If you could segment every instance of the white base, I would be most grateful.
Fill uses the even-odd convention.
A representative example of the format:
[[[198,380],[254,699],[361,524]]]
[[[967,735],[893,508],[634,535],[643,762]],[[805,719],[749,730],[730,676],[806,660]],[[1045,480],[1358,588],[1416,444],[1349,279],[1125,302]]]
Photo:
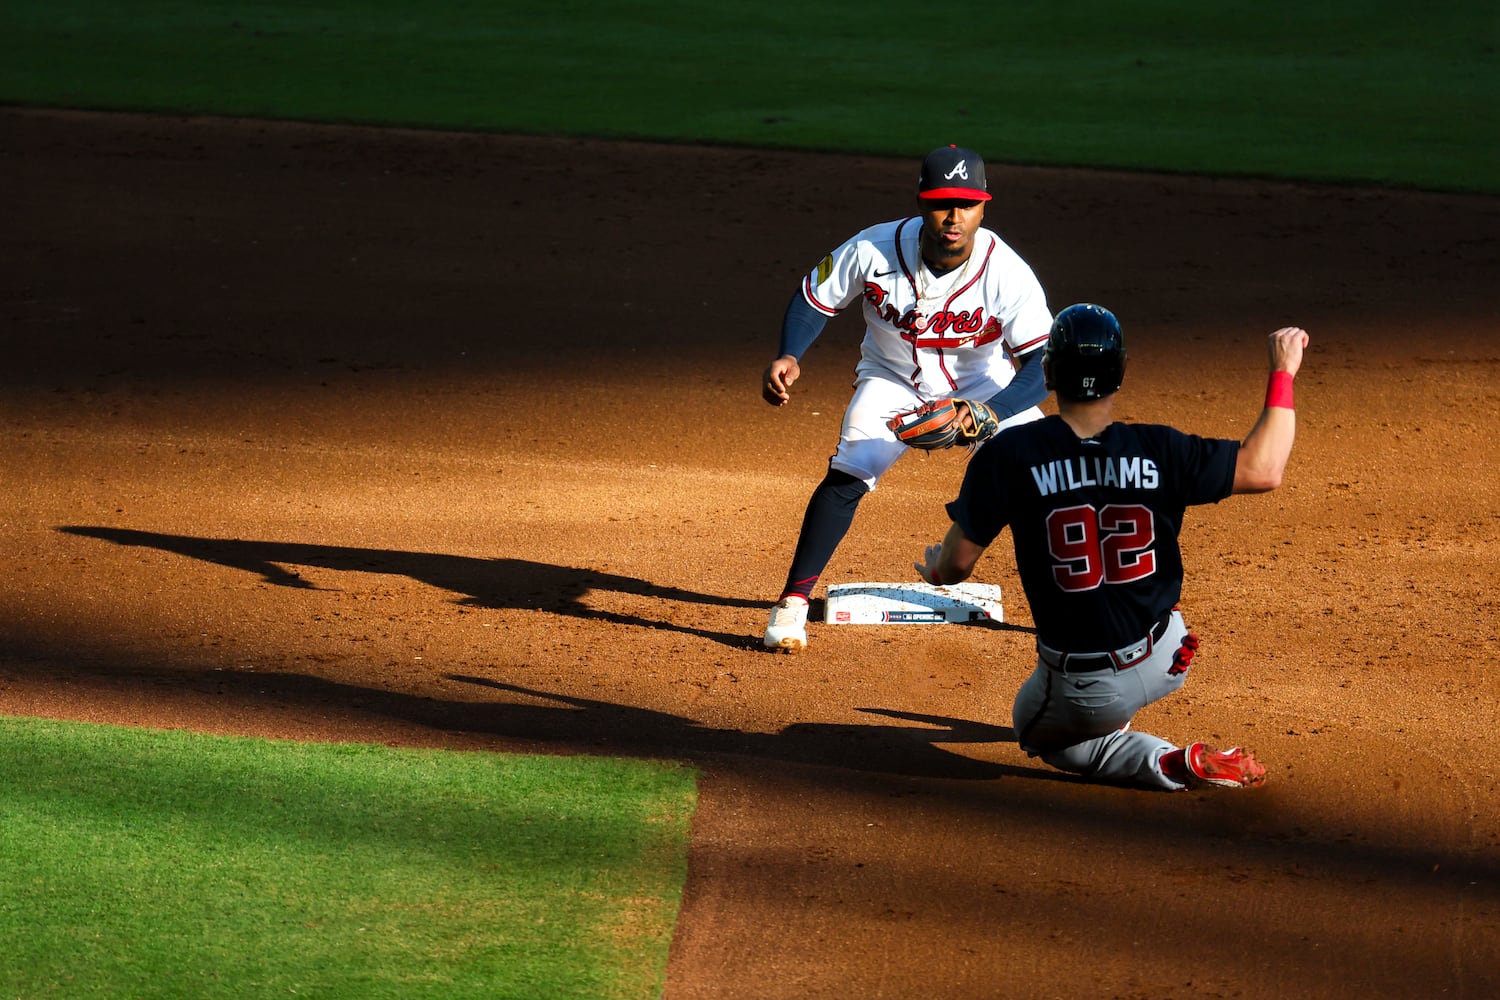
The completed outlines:
[[[966,583],[940,587],[920,582],[861,583],[828,585],[825,603],[825,622],[831,624],[932,624],[989,620],[1000,622],[1004,620],[1001,602],[1001,589],[998,585]]]

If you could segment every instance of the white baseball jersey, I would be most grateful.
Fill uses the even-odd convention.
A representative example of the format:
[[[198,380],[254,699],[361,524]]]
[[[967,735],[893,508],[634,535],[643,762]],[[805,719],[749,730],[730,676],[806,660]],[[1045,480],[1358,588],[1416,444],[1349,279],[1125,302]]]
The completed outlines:
[[[830,317],[861,297],[866,325],[858,374],[875,374],[872,367],[908,384],[924,398],[946,398],[985,375],[1002,387],[1009,383],[1014,373],[1007,356],[1018,357],[1045,346],[1052,320],[1041,285],[1027,263],[992,231],[978,228],[969,261],[946,274],[936,277],[922,260],[919,243],[923,220],[916,217],[874,225],[855,235],[822,260],[803,281],[802,292],[809,306]]]

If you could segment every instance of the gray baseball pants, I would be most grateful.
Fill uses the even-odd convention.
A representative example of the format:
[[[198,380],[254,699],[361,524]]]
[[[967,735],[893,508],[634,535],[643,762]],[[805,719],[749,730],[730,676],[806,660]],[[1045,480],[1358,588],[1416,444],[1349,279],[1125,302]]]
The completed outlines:
[[[1176,791],[1185,786],[1161,773],[1161,756],[1178,748],[1164,739],[1128,728],[1138,710],[1178,690],[1185,683],[1190,656],[1178,657],[1188,631],[1179,611],[1174,610],[1153,628],[1153,634],[1119,650],[1087,654],[1064,654],[1038,643],[1038,665],[1016,694],[1012,719],[1021,749],[1056,768],[1103,782]]]

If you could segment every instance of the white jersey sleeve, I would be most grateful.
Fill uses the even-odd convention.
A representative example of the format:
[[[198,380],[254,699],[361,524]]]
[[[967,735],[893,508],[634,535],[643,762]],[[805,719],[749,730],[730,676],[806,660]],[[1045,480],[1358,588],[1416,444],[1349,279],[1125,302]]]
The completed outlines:
[[[1041,285],[1031,268],[1015,251],[995,236],[998,273],[1002,276],[1003,291],[998,294],[996,300],[1002,303],[995,314],[999,319],[1003,329],[1006,348],[1012,357],[1019,357],[1044,347],[1049,336],[1053,318]]]
[[[826,316],[833,316],[866,293],[866,286],[873,276],[883,272],[896,273],[896,267],[888,262],[888,257],[894,248],[891,237],[897,223],[885,223],[864,230],[852,237],[822,259],[804,279],[802,285],[803,296],[810,306]]]

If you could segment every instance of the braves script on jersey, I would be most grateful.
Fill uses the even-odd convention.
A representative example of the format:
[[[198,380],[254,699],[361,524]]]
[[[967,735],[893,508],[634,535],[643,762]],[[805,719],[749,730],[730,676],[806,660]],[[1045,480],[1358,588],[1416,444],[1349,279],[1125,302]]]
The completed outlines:
[[[969,465],[958,499],[948,505],[949,514],[969,539],[987,547],[1009,523],[1019,571],[1041,642],[1059,651],[1082,652],[1114,649],[1144,636],[1153,622],[1179,602],[1183,572],[1178,540],[1186,506],[1217,502],[1232,493],[1239,442],[1193,436],[1165,426],[1112,423],[1097,438],[1080,439],[1060,417],[1054,415],[1015,433],[1002,432],[980,450]]]
[[[830,317],[861,297],[866,328],[859,374],[871,374],[870,365],[909,384],[926,398],[945,398],[978,377],[987,376],[1000,386],[1008,384],[1014,372],[1005,352],[1015,357],[1039,348],[1046,342],[1052,320],[1040,284],[1029,266],[990,229],[978,229],[968,261],[943,275],[935,275],[922,260],[919,243],[923,223],[917,217],[875,225],[852,237],[819,263],[803,282],[803,296],[811,307]]]

